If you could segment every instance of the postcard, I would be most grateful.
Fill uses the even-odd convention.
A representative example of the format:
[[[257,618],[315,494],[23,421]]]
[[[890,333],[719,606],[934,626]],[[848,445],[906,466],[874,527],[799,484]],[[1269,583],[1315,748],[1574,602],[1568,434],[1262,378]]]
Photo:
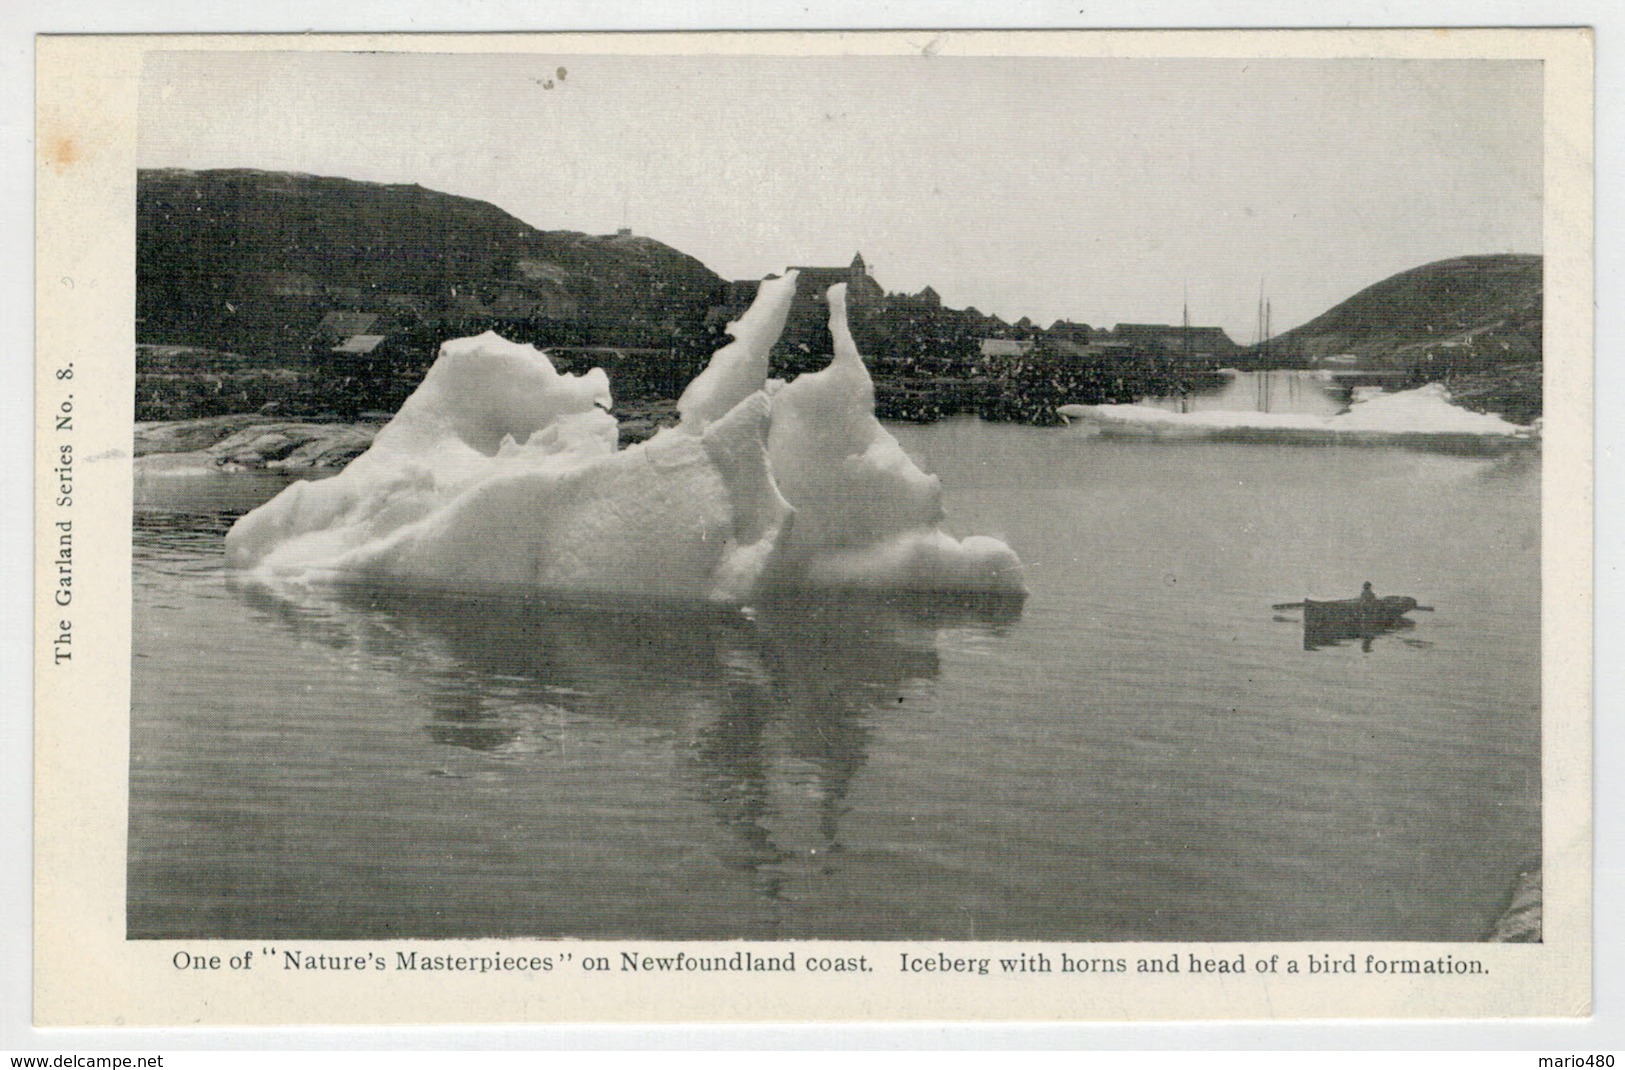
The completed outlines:
[[[35,1024],[45,1026],[905,1021],[1143,1021],[1586,1017],[1591,1004],[1591,35],[1555,30],[48,36],[38,39]]]

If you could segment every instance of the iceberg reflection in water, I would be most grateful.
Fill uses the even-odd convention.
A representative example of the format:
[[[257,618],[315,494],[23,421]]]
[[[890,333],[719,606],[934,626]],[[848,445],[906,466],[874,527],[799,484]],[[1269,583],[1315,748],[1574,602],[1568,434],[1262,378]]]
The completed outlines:
[[[287,848],[252,837],[224,837],[214,877],[185,876],[175,884],[192,909],[174,913],[153,909],[168,898],[150,886],[132,901],[132,935],[305,936],[465,935],[661,931],[660,920],[632,921],[636,907],[601,902],[633,894],[633,883],[607,876],[594,895],[561,893],[543,874],[559,859],[574,877],[593,870],[592,851],[614,852],[615,832],[593,842],[619,810],[644,814],[673,782],[698,808],[666,819],[687,828],[647,852],[668,852],[673,879],[717,867],[738,872],[761,903],[778,902],[798,873],[826,871],[844,848],[840,831],[849,787],[866,762],[877,719],[914,715],[905,706],[941,672],[936,640],[944,628],[993,636],[1020,616],[1020,599],[909,595],[783,596],[745,612],[719,607],[524,599],[479,601],[352,585],[296,594],[227,579],[229,597],[298,648],[320,647],[328,659],[391,677],[403,688],[423,744],[411,745],[388,694],[366,697],[369,706],[319,714],[318,719],[351,718],[359,738],[291,711],[272,750],[288,755],[261,792],[211,785],[231,805],[266,806],[271,822],[301,809],[300,794],[333,795],[296,741],[321,741],[352,781],[376,779],[364,793],[370,812],[332,815],[397,826],[371,847],[387,892],[367,905],[345,893],[341,912],[311,873],[274,873]],[[587,819],[547,814],[546,828],[573,826],[567,840],[518,832],[493,857],[490,829],[469,832],[486,847],[456,875],[446,872],[446,838],[465,817],[472,826],[511,819],[526,795],[557,804],[559,785],[600,778],[618,805],[586,801]],[[478,905],[482,887],[505,900],[515,880],[540,882],[525,891],[572,921]],[[470,900],[442,913],[420,887],[442,881]],[[403,746],[431,762],[408,770],[386,752]],[[640,763],[661,764],[659,790],[638,784]],[[133,875],[153,865],[135,840]],[[345,831],[316,846],[318,855],[353,837]],[[546,861],[537,872],[514,862],[531,853]],[[347,858],[350,879],[369,860]],[[417,822],[432,826],[422,837],[408,832]],[[483,797],[493,808],[474,817]]]
[[[248,607],[274,618],[297,636],[364,653],[375,665],[411,664],[435,718],[425,729],[434,740],[487,752],[522,743],[524,725],[510,714],[526,704],[562,717],[592,717],[665,729],[694,728],[694,720],[771,710],[774,718],[819,722],[812,734],[824,739],[831,720],[895,704],[908,688],[939,673],[935,638],[942,627],[1002,628],[1020,617],[1020,599],[926,594],[782,596],[750,610],[623,601],[611,605],[555,599],[472,600],[387,589],[338,586],[303,602],[246,583],[232,586]]]

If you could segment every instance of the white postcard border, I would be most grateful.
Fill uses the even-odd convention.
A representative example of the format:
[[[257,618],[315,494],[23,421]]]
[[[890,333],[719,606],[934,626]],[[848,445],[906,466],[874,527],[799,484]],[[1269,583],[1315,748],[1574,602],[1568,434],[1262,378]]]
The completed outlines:
[[[1455,31],[1083,35],[990,33],[665,36],[466,37],[52,38],[39,42],[36,291],[36,694],[35,1015],[38,1025],[413,1024],[578,1021],[1132,1020],[1584,1016],[1590,1007],[1591,240],[1590,41],[1584,31]],[[170,942],[124,940],[123,907],[128,738],[130,449],[133,331],[134,114],[140,49],[161,43],[164,48],[397,48],[440,51],[671,52],[692,47],[791,55],[812,49],[877,55],[933,47],[940,54],[1065,54],[1082,46],[1132,56],[1373,54],[1414,57],[1543,58],[1547,65],[1547,413],[1544,448],[1543,582],[1546,940],[1540,945],[1293,944],[1109,945],[1123,957],[1173,948],[1213,956],[1340,950],[1419,958],[1433,951],[1481,957],[1492,964],[1491,978],[1465,994],[1424,986],[1326,978],[1315,988],[1257,983],[1225,989],[1134,977],[1087,985],[944,977],[924,986],[883,974],[840,987],[804,977],[617,979],[614,985],[458,978],[305,976],[293,987],[269,973],[192,977],[169,966]],[[77,651],[93,651],[66,675],[51,661],[55,572],[42,548],[51,544],[53,427],[65,401],[72,405],[81,507],[74,515],[80,553],[72,628]],[[597,942],[435,941],[469,948],[558,946],[592,954]],[[872,945],[880,955],[938,944]],[[956,953],[990,953],[956,943]]]

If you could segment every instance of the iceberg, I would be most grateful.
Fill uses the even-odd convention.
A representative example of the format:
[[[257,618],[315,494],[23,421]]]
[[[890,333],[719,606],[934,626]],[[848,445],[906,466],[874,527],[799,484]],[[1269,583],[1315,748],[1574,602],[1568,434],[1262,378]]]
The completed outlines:
[[[728,329],[732,337],[678,400],[681,422],[642,443],[619,450],[608,379],[600,368],[581,375],[560,374],[542,351],[489,334],[446,342],[425,379],[366,451],[330,480],[296,483],[237,522],[226,537],[227,565],[264,582],[357,583],[450,591],[678,600],[742,605],[783,592],[811,589],[1022,596],[1022,562],[1004,542],[983,535],[960,539],[945,532],[941,482],[920,470],[873,415],[873,385],[848,329],[843,285],[827,294],[836,353],[829,367],[786,384],[769,378],[769,357],[795,297],[795,272],[764,281],[750,309]]]
[[[983,535],[956,540],[941,529],[944,515],[940,479],[921,471],[874,414],[874,387],[848,327],[845,284],[837,284],[827,292],[834,356],[828,368],[800,376],[774,393],[775,417],[769,432],[768,453],[776,480],[797,513],[782,556],[793,580],[810,586],[999,592],[1021,590],[1022,564],[1007,544]]]
[[[1345,412],[1329,415],[1282,412],[1207,410],[1180,413],[1141,404],[1065,405],[1056,410],[1059,415],[1109,434],[1218,439],[1222,440],[1321,443],[1395,443],[1493,449],[1538,438],[1539,428],[1514,424],[1492,414],[1474,412],[1453,403],[1443,384],[1431,383],[1418,388],[1390,393],[1362,392]]]

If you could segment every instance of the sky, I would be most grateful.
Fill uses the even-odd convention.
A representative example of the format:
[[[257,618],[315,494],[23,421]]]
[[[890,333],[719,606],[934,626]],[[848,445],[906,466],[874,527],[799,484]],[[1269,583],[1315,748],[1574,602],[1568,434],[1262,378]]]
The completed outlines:
[[[1269,297],[1274,331],[1289,329],[1393,273],[1456,255],[1542,251],[1541,66],[1521,61],[889,57],[781,57],[241,52],[149,52],[138,105],[140,167],[244,167],[413,184],[488,201],[540,229],[609,233],[624,225],[696,257],[725,278],[757,278],[795,264],[844,265],[860,250],[880,285],[895,293],[933,287],[947,304],[1038,322],[1180,322],[1185,301],[1193,324],[1223,326],[1238,343],[1256,341],[1259,295]]]

